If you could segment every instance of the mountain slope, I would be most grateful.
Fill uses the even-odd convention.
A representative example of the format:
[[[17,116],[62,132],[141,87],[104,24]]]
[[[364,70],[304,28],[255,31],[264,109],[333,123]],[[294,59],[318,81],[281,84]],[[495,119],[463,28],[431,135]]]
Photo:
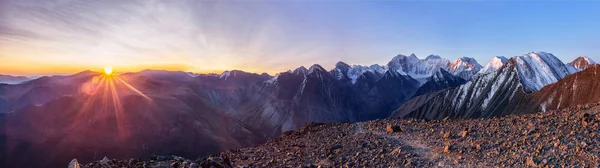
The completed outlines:
[[[519,79],[523,85],[525,91],[529,93],[537,91],[543,87],[547,85],[555,82],[562,78],[563,78],[575,72],[570,70],[567,66],[556,57],[550,53],[542,52],[532,52],[522,56],[513,57],[515,61],[518,73],[519,73]]]
[[[550,110],[596,102],[600,101],[600,98],[596,95],[600,94],[600,74],[600,65],[595,65],[585,70],[566,77],[553,84],[548,85],[537,92],[529,94],[523,91],[523,87],[518,80],[518,72],[513,58],[500,70],[486,75],[479,76],[466,84],[453,89],[448,90],[416,97],[408,101],[395,111],[391,117],[396,118],[414,118],[441,119],[446,117],[457,118],[471,118],[501,116],[512,114],[519,114]]]
[[[523,108],[512,105],[522,101],[522,97],[526,94],[522,90],[522,86],[518,80],[518,75],[515,63],[512,58],[506,66],[495,72],[489,74],[478,76],[463,85],[450,89],[415,97],[402,105],[390,116],[394,118],[412,118],[441,119],[446,117],[457,118],[467,118],[490,117],[500,115],[505,115],[513,109]]]
[[[557,109],[595,102],[600,102],[600,78],[600,65],[591,65],[583,71],[574,74],[566,77],[555,83],[547,86],[543,88],[539,91],[529,95],[531,98],[537,100],[535,105],[539,105],[542,111]]]
[[[444,70],[440,68],[439,68],[437,72],[430,77],[428,78],[427,82],[420,86],[416,93],[415,92],[414,96],[422,95],[428,93],[433,92],[444,89],[449,88],[455,87],[463,84],[467,82],[467,81],[460,77],[455,76]]]
[[[60,76],[42,77],[16,85],[6,85],[0,84],[0,113],[14,112],[28,105],[41,105],[61,96],[70,95],[74,95],[81,92],[81,87],[87,82],[93,79],[94,77],[99,75],[99,73],[89,71],[85,71],[69,76]]]
[[[383,74],[379,74],[380,71],[365,70],[355,79],[349,78],[346,72],[351,72],[352,67],[339,62],[335,69],[329,72],[319,65],[313,65],[306,72],[302,66],[293,71],[280,73],[262,85],[255,97],[250,99],[244,106],[246,112],[241,115],[244,121],[258,129],[268,129],[273,131],[266,136],[276,136],[283,131],[294,130],[306,124],[313,122],[354,122],[386,117],[403,102],[410,98],[414,93],[419,85],[417,81],[406,75],[402,75],[395,71],[387,71]]]

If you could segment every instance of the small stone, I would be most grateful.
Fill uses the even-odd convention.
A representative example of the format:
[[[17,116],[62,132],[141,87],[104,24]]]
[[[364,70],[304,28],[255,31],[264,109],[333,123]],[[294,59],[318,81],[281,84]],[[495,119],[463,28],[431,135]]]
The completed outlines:
[[[460,132],[459,135],[464,138],[468,135],[468,131],[466,130],[464,130]]]
[[[450,137],[450,132],[447,132],[443,134],[443,138],[445,139],[449,139]]]
[[[411,166],[412,162],[411,164],[411,159],[408,159],[404,161],[404,166]]]
[[[537,165],[533,159],[533,157],[528,157],[526,161],[526,165],[532,167],[537,167]]]
[[[400,132],[402,131],[400,127],[398,126],[393,126],[388,124],[386,127],[386,132],[391,133],[396,132]]]
[[[451,151],[451,146],[450,145],[446,145],[444,148],[444,153],[450,153]]]

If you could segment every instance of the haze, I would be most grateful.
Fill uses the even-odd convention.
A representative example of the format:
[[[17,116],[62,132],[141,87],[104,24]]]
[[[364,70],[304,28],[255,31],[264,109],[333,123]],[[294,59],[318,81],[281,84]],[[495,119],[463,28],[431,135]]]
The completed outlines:
[[[339,60],[352,64],[385,64],[393,55],[415,53],[422,58],[430,54],[436,54],[451,59],[461,56],[474,57],[484,64],[495,55],[514,56],[533,51],[547,51],[553,53],[566,63],[582,54],[599,61],[600,47],[593,41],[599,37],[600,22],[589,22],[598,19],[599,2],[545,2],[542,9],[539,2],[422,2],[404,1],[400,2],[328,1],[295,1],[291,2],[271,1],[136,1],[86,0],[82,1],[60,0],[1,0],[0,5],[0,72],[7,74],[26,74],[30,75],[72,73],[88,69],[102,71],[104,67],[110,66],[119,71],[138,71],[144,69],[178,70],[205,73],[236,69],[252,72],[267,72],[271,74],[317,63],[329,68]]]

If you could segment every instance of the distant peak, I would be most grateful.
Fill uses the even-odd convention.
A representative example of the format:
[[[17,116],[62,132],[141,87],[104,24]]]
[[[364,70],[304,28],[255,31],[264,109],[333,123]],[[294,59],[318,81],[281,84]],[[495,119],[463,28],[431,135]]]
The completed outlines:
[[[403,55],[404,54],[399,54],[392,59],[392,62],[396,62],[411,61],[417,61],[419,60],[414,53],[409,56]]]
[[[72,75],[73,76],[84,76],[93,75],[100,74],[100,72],[96,72],[88,70],[86,70]]]
[[[349,69],[350,67],[351,66],[341,61],[340,61],[338,62],[337,62],[335,66],[336,68],[345,69]]]
[[[380,74],[381,74],[385,73],[386,69],[387,68],[378,64],[374,64],[370,66],[369,65],[369,69],[370,69]]]
[[[396,55],[394,58],[403,58],[408,57],[408,56],[401,54]],[[410,54],[413,55],[415,54]]]
[[[499,61],[503,63],[505,63],[509,60],[505,57],[503,56],[496,56],[492,58],[492,61]]]
[[[317,71],[326,71],[323,67],[318,64],[313,64],[308,70],[308,72],[309,74],[314,72]]]
[[[306,74],[307,70],[308,71],[304,66],[301,66],[297,68],[293,71],[291,72],[297,75],[302,74]]]
[[[475,68],[478,70],[482,67],[474,58],[468,57],[460,57],[450,64],[449,69],[454,70],[464,67],[467,69],[471,69]]]
[[[481,69],[479,73],[480,73],[484,74],[493,72],[499,69],[503,66],[508,62],[508,59],[506,57],[502,56],[496,56],[492,58],[492,59],[486,66]]]
[[[532,56],[543,57],[555,57],[552,53],[541,51],[533,51],[535,52],[531,52],[526,55]]]
[[[442,58],[438,55],[432,55],[434,54],[430,55],[425,58],[426,60],[435,59],[440,59]]]
[[[595,64],[597,63],[590,58],[586,56],[580,56],[576,58],[573,62],[578,61],[584,61],[590,64]]]
[[[591,59],[585,56],[579,56],[581,57],[577,57],[576,59],[569,63],[572,66],[580,70],[586,69],[590,67],[595,64],[597,63]]]
[[[232,71],[229,71],[227,70],[225,71],[219,75],[219,78],[223,78],[227,79],[232,73]]]

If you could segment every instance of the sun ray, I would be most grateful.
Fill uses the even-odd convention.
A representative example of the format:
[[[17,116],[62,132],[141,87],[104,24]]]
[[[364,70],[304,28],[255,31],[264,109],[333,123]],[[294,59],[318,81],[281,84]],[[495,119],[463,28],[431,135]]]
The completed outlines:
[[[127,125],[127,116],[124,110],[123,103],[121,97],[128,93],[121,93],[128,90],[135,94],[137,94],[141,96],[149,102],[153,101],[150,97],[114,73],[113,69],[107,66],[104,73],[98,76],[93,78],[82,86],[81,87],[82,92],[89,96],[84,97],[83,104],[79,110],[77,118],[84,120],[83,123],[92,123],[92,122],[105,117],[114,117],[117,131],[117,136],[120,138],[125,138],[131,135]],[[96,110],[91,110],[94,108],[98,108]],[[93,111],[98,113],[89,113]],[[98,105],[98,107],[94,105]]]
[[[140,95],[149,101],[152,101],[152,99],[145,94],[140,91],[131,85],[127,82],[118,77],[115,78],[118,80],[126,86],[126,87]]]
[[[118,132],[119,137],[125,137],[129,135],[126,129],[123,128],[125,123],[123,121],[123,111],[119,95],[117,91],[117,89],[114,83],[114,78],[109,78],[109,82],[113,103],[114,110],[116,119],[116,121]]]

